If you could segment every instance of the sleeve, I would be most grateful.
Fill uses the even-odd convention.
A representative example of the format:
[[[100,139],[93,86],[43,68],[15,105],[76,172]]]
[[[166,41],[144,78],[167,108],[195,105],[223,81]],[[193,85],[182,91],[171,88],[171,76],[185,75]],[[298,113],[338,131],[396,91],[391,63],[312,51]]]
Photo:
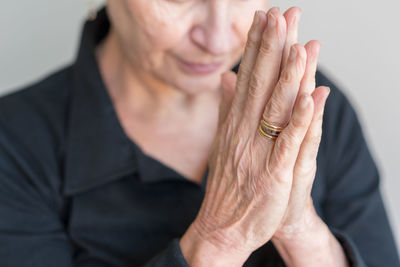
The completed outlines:
[[[355,111],[345,96],[334,85],[327,82],[331,89],[331,98],[324,121],[328,121],[323,130],[325,137],[327,163],[325,167],[327,176],[326,187],[326,196],[323,206],[323,213],[329,228],[341,244],[352,266],[400,266],[398,253],[380,190],[380,176],[376,165],[369,150]]]
[[[166,266],[183,267],[189,267],[183,256],[182,252],[179,245],[179,239],[175,237],[164,250],[154,257],[142,267],[162,267]]]
[[[15,136],[8,133],[0,123],[0,266],[15,267],[29,266],[34,267],[45,267],[49,266],[72,267],[72,250],[62,223],[56,210],[55,203],[49,199],[49,182],[42,178],[45,176],[34,162],[32,155],[20,143],[16,143]]]

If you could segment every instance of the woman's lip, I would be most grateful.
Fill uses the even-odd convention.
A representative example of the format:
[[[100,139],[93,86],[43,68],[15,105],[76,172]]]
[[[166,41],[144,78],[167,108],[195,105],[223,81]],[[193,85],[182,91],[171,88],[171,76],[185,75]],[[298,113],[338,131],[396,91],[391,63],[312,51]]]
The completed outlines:
[[[204,64],[190,63],[183,60],[179,59],[179,61],[185,70],[186,70],[193,73],[202,74],[208,74],[213,72],[217,70],[222,64],[223,63]]]

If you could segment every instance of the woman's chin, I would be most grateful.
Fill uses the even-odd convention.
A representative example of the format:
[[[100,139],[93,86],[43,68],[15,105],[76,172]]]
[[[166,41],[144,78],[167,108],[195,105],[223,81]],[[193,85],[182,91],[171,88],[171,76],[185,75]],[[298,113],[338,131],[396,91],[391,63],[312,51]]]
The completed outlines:
[[[213,77],[209,77],[200,79],[188,78],[184,80],[181,80],[177,85],[178,88],[183,91],[187,93],[192,95],[210,92],[208,93],[216,92],[219,90],[220,84],[220,75],[213,75]]]
[[[164,80],[172,86],[179,90],[192,95],[199,94],[197,93],[215,92],[219,90],[221,79],[221,74],[226,70],[221,68],[221,70],[216,71],[206,75],[190,75],[186,73],[179,70],[172,71],[170,70],[163,73]]]
[[[226,71],[226,69],[222,69],[218,71],[206,76],[200,77],[188,77],[187,82],[185,82],[191,86],[191,87],[196,88],[197,91],[204,91],[202,92],[208,91],[213,92],[219,90],[221,82],[221,74]]]

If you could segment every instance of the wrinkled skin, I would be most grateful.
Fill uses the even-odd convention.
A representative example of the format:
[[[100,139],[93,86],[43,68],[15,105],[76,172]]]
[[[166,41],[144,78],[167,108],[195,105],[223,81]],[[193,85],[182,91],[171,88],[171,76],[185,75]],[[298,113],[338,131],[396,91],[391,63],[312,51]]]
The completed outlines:
[[[304,46],[295,44],[290,52],[286,45],[294,31],[292,19],[297,16],[299,10],[291,9],[283,17],[276,8],[268,12],[274,15],[263,19],[268,22],[265,28],[259,25],[251,27],[244,57],[237,76],[228,72],[223,77],[224,98],[220,108],[219,128],[211,150],[209,163],[211,170],[205,198],[198,216],[189,229],[202,239],[229,253],[235,251],[240,255],[247,255],[270,240],[291,239],[298,235],[306,234],[308,230],[322,223],[315,211],[310,194],[316,170],[316,157],[321,136],[322,115],[325,102],[330,90],[324,86],[314,90],[316,65],[320,46],[317,41],[311,41]],[[277,140],[273,141],[260,135],[257,129],[259,120],[249,118],[262,118],[271,123],[285,128]],[[276,20],[275,25],[267,26],[271,20]],[[287,55],[294,53],[293,59]]]
[[[151,75],[159,82],[158,86],[165,87],[173,87],[184,93],[193,94],[198,94],[205,91],[218,91],[220,84],[220,76],[224,71],[229,70],[239,61],[245,45],[247,33],[252,21],[253,14],[256,9],[266,9],[269,0],[255,0],[249,1],[235,0],[129,0],[113,1],[109,0],[107,4],[108,13],[125,55],[135,70],[145,73],[142,78]],[[179,67],[178,58],[188,61],[201,63],[222,62],[223,66],[217,71],[207,76],[198,76],[187,73]]]
[[[311,41],[304,45],[296,44],[298,23],[301,12],[299,8],[292,8],[281,14],[277,8],[258,13],[259,23],[251,22],[255,9],[265,10],[269,1],[245,1],[211,0],[207,1],[193,0],[136,0],[114,1],[108,0],[108,10],[113,26],[113,30],[130,65],[139,73],[143,73],[142,79],[165,92],[172,88],[189,95],[195,95],[201,92],[222,92],[222,100],[220,104],[217,132],[212,144],[208,161],[210,169],[205,197],[198,215],[182,238],[180,244],[186,260],[197,266],[195,251],[205,244],[218,249],[219,256],[229,266],[240,265],[255,250],[270,240],[277,242],[305,237],[310,229],[326,227],[316,213],[310,195],[316,169],[316,158],[321,136],[322,115],[329,89],[323,86],[315,89],[315,73],[320,47],[318,41]],[[182,70],[177,62],[178,58],[194,62],[223,62],[223,67],[208,76],[193,76]],[[277,140],[272,140],[261,136],[257,130],[261,117],[271,123],[285,128]],[[238,75],[229,71],[242,55],[245,48]],[[213,261],[217,265],[219,259],[214,256]]]

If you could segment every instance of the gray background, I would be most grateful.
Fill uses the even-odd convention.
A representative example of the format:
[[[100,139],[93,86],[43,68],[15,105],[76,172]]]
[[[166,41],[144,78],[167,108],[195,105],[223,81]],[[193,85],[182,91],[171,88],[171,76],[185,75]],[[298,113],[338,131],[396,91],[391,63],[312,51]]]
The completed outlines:
[[[397,206],[400,201],[400,182],[398,173],[400,144],[399,102],[400,96],[400,87],[398,79],[400,75],[400,36],[398,16],[397,12],[400,8],[400,1],[386,0],[375,1],[351,0],[322,1],[318,0],[291,1],[286,0],[271,0],[271,5],[279,5],[282,10],[293,5],[300,6],[303,10],[300,34],[300,43],[315,38],[323,44],[320,59],[320,65],[336,81],[349,97],[357,110],[367,138],[382,175],[382,190],[393,229],[397,237],[397,243],[400,244],[400,210]],[[52,71],[70,62],[74,59],[78,44],[82,21],[87,15],[87,3],[83,0],[35,0],[3,0],[0,9],[0,94],[16,90],[22,86],[37,80]]]

